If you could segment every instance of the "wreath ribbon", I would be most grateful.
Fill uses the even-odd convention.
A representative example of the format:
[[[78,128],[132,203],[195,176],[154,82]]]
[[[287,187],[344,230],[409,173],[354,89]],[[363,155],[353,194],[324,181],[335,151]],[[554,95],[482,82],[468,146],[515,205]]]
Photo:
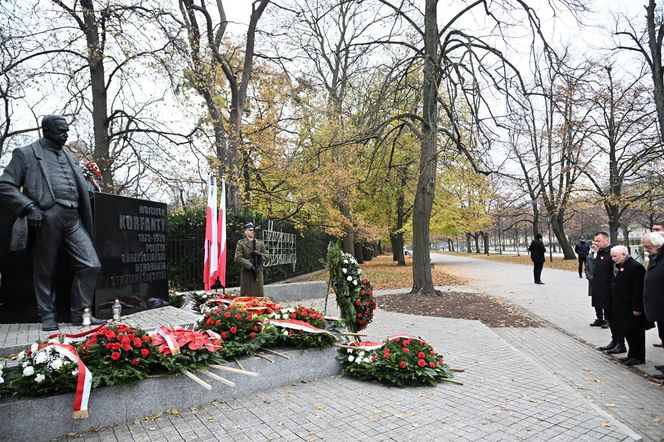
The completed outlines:
[[[48,343],[39,345],[38,350],[41,350],[45,348],[52,347],[61,355],[71,360],[76,362],[78,369],[78,376],[74,402],[73,407],[73,419],[84,419],[89,417],[88,407],[88,403],[91,391],[92,381],[93,376],[92,373],[83,362],[74,347],[68,344],[54,343]]]

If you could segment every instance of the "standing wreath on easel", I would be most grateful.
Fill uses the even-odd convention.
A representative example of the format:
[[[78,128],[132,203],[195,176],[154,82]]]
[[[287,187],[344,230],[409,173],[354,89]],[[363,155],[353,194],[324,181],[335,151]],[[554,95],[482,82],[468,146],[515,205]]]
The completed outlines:
[[[338,242],[328,244],[327,264],[330,284],[333,288],[342,317],[348,329],[352,332],[357,332],[366,328],[373,319],[373,314],[376,307],[376,303],[370,283],[363,275],[362,270],[353,256],[341,250],[340,244]]]

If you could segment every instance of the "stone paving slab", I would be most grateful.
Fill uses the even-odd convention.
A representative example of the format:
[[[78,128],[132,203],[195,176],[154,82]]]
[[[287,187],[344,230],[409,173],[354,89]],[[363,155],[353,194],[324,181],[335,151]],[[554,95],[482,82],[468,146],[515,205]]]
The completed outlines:
[[[578,273],[547,268],[546,262],[542,275],[545,285],[534,285],[532,267],[528,266],[480,259],[475,259],[457,255],[432,253],[432,262],[442,264],[444,269],[471,281],[472,286],[489,295],[504,299],[528,311],[558,328],[571,336],[595,346],[606,345],[610,340],[610,330],[588,326],[595,318],[594,310],[590,304],[590,299],[587,295],[587,280],[578,277]],[[646,364],[635,368],[649,374],[657,373],[653,366],[664,364],[664,348],[655,348],[652,344],[659,341],[656,329],[646,331]]]
[[[493,330],[519,350],[528,355],[545,369],[623,422],[627,423],[647,441],[664,441],[664,389],[661,385],[646,381],[642,373],[620,364],[614,359],[579,342],[555,329],[547,328],[502,328]]]
[[[442,383],[434,387],[402,389],[387,387],[346,377],[331,377],[311,383],[302,383],[220,402],[207,403],[193,410],[184,410],[179,416],[163,415],[155,419],[121,425],[82,435],[83,440],[105,441],[192,440],[378,440],[450,440],[473,441],[556,440],[565,441],[638,440],[638,435],[556,378],[478,321],[424,317],[377,311],[376,322],[369,327],[369,339],[383,339],[388,335],[401,332],[421,336],[435,346],[453,367],[462,367],[466,370],[456,377],[466,385]],[[77,437],[64,437],[60,440],[81,440]]]
[[[45,332],[41,330],[41,324],[27,323],[20,324],[0,324],[0,357],[6,357],[17,353],[35,341],[46,339],[55,332]],[[183,325],[193,324],[198,316],[192,312],[168,306],[155,309],[147,310],[122,317],[122,322],[148,330],[153,329],[160,325]],[[74,326],[70,323],[60,323],[60,333],[71,334],[79,333],[90,329],[92,327],[84,327]]]

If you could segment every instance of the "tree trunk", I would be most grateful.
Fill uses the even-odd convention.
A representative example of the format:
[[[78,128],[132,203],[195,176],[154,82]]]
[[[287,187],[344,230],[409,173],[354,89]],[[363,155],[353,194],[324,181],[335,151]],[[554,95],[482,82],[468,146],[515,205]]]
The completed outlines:
[[[466,249],[467,253],[472,253],[471,240],[471,235],[470,233],[466,233]]]
[[[628,250],[631,254],[631,249],[629,241],[629,227],[625,225],[624,224],[621,228],[623,233],[624,240],[624,244],[628,249]]]
[[[394,261],[398,261],[397,248],[396,243],[397,239],[396,238],[396,234],[392,233],[390,235],[390,241],[392,249],[393,262]]]
[[[551,228],[559,244],[565,260],[571,260],[576,259],[576,256],[571,245],[568,240],[564,231],[564,226],[560,219],[556,216],[551,216]],[[553,247],[552,243],[549,247]]]
[[[656,5],[654,0],[649,0],[648,5],[646,8],[647,14],[647,22],[648,42],[651,60],[650,65],[654,88],[654,97],[659,126],[659,132],[660,140],[664,140],[664,79],[662,67],[662,44],[657,35],[661,32],[660,25],[657,24],[655,14]]]
[[[437,141],[438,129],[437,95],[438,77],[437,67],[438,61],[438,49],[437,0],[425,0],[425,13],[423,87],[422,115],[423,119],[419,174],[414,204],[413,225],[413,281],[412,294],[433,295],[439,294],[434,288],[432,279],[430,253],[430,222],[433,202],[435,196]]]
[[[480,235],[479,233],[475,233],[473,236],[474,241],[475,245],[475,253],[478,254],[480,253],[479,240]]]
[[[94,159],[102,172],[101,185],[102,189],[107,192],[115,193],[112,171],[113,162],[110,156],[110,142],[108,134],[108,127],[109,123],[108,116],[107,98],[105,73],[103,61],[104,55],[99,36],[99,29],[95,15],[94,4],[92,0],[81,0],[81,5],[85,26],[82,30],[85,34],[87,50],[87,58],[89,67],[92,98],[92,114],[95,145],[94,150]]]
[[[361,242],[355,242],[354,244],[355,258],[358,263],[358,264],[362,264],[364,262],[363,245]]]

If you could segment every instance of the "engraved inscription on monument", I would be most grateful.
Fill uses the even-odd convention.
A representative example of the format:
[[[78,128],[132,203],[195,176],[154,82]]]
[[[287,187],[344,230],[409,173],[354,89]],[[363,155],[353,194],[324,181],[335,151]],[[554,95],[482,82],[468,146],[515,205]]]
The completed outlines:
[[[102,269],[97,282],[95,309],[96,317],[107,318],[111,316],[111,308],[115,299],[119,299],[122,305],[122,314],[124,315],[151,308],[167,305],[168,293],[166,250],[166,234],[167,204],[105,194],[95,194],[95,245],[102,264]]]

